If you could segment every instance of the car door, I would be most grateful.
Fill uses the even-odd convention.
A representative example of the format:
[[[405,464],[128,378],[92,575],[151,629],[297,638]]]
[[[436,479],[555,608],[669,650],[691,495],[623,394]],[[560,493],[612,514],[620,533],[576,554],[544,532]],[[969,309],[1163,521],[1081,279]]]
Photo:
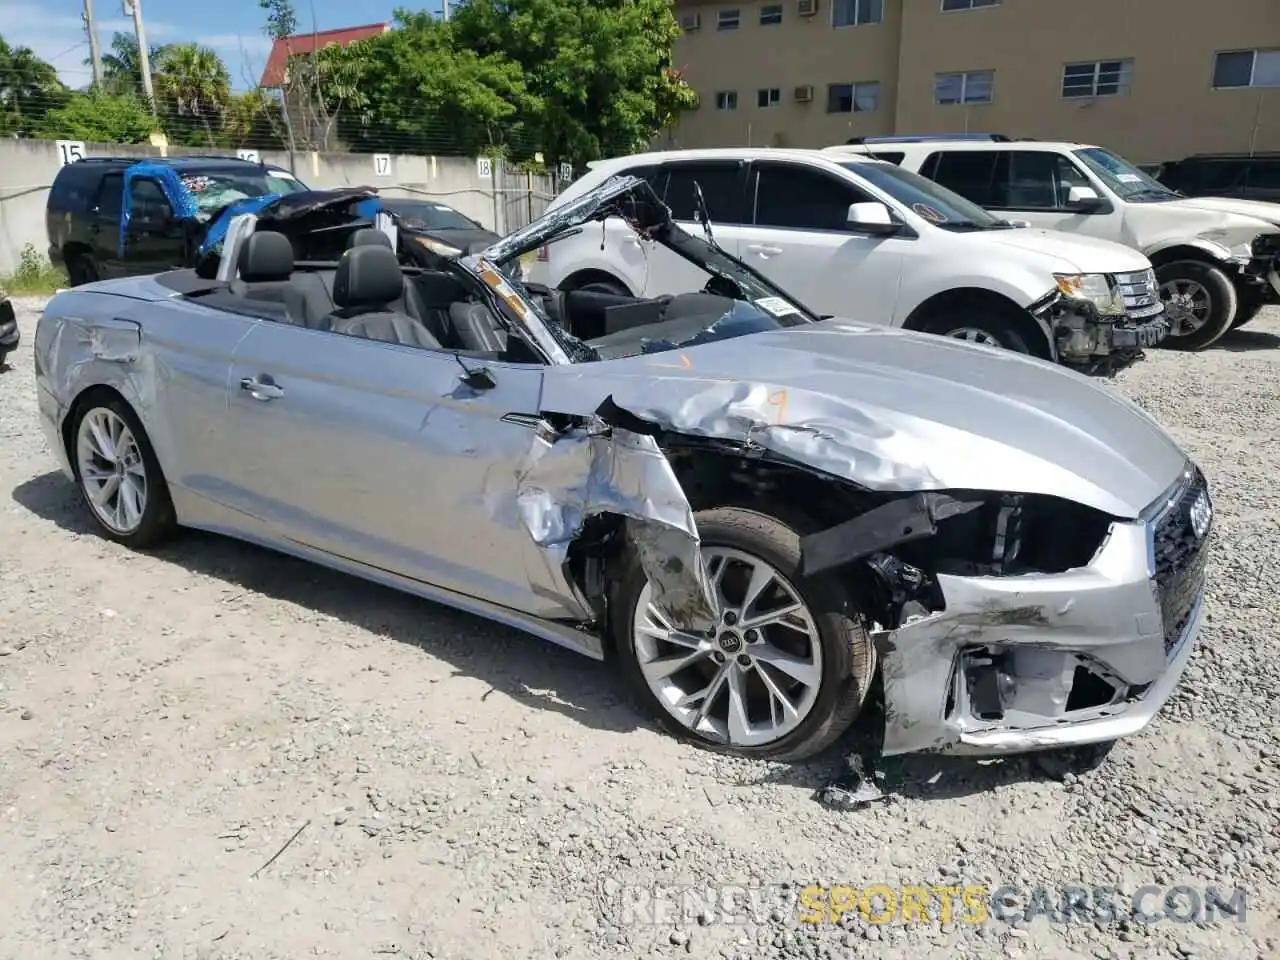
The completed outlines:
[[[933,155],[921,170],[922,174],[1006,219],[1027,221],[1033,227],[1057,230],[1121,242],[1123,235],[1123,213],[1110,199],[1110,194],[1084,170],[1065,154],[1047,151],[944,151]],[[1090,187],[1108,202],[1104,206],[1088,212],[1073,209],[1066,204],[1071,186]]]
[[[126,275],[134,275],[159,272],[183,266],[185,226],[176,216],[173,207],[158,181],[148,177],[137,177],[131,181],[127,202],[130,215],[126,229],[123,270]]]
[[[713,236],[717,244],[732,256],[740,256],[740,237],[746,218],[744,198],[747,166],[744,161],[728,159],[675,161],[664,164],[653,182],[654,189],[670,209],[674,220],[685,230],[697,236],[704,236],[704,227],[697,221],[695,184],[700,188],[710,219]],[[700,290],[710,278],[705,272],[669,250],[653,243],[642,244],[648,258],[644,285],[638,294],[649,297]],[[632,242],[638,246],[643,243],[632,235]]]
[[[123,178],[121,173],[111,173],[103,177],[89,213],[89,239],[96,267],[102,278],[118,277],[124,274],[124,265],[118,253],[123,194]]]
[[[751,224],[740,231],[741,259],[808,306],[824,314],[840,315],[868,323],[891,324],[894,318],[905,242],[902,238],[873,236],[851,230],[846,217],[852,203],[873,202],[877,199],[854,184],[825,170],[794,161],[754,161],[747,181]]]
[[[551,617],[566,615],[555,599],[534,594],[536,547],[512,511],[516,472],[534,442],[531,416],[539,412],[542,366],[462,358],[453,352],[389,344],[292,325],[263,323],[237,348],[228,383],[236,507],[267,521],[283,537],[335,555],[501,605]],[[478,392],[460,383],[464,364],[487,369],[496,385]]]

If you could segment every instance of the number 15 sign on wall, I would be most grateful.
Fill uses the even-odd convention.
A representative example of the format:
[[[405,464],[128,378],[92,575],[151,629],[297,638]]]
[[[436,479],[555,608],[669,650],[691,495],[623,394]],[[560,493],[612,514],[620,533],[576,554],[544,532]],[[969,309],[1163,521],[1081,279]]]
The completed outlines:
[[[82,141],[56,140],[56,145],[59,155],[61,165],[65,165],[85,159],[85,145]]]

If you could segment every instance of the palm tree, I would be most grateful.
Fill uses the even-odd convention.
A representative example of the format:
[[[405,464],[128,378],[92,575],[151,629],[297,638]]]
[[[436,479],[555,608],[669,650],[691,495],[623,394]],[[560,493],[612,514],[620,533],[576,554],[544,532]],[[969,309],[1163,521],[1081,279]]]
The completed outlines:
[[[154,77],[157,96],[168,112],[196,118],[204,127],[210,146],[215,145],[214,129],[230,98],[230,77],[220,58],[213,49],[193,43],[168,45],[157,59]]]
[[[1,123],[7,132],[25,134],[32,123],[42,117],[49,111],[62,107],[69,92],[59,79],[55,68],[35,55],[32,50],[24,46],[12,47],[0,36],[0,112],[3,116]]]
[[[141,95],[143,87],[136,40],[134,36],[123,32],[114,32],[107,53],[101,55],[105,93]],[[148,45],[148,56],[154,76],[157,62],[164,56],[167,46]],[[85,59],[84,66],[92,66],[92,59]]]

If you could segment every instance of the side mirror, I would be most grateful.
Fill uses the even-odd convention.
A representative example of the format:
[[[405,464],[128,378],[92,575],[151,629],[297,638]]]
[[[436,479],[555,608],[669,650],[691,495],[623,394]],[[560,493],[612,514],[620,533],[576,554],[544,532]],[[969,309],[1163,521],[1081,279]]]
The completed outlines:
[[[468,370],[459,379],[464,385],[473,390],[479,392],[490,390],[496,387],[496,382],[487,369],[483,368]]]
[[[1029,228],[1032,226],[1031,222],[1023,219],[1011,219],[1006,221],[1012,228]]]
[[[1069,188],[1066,208],[1082,212],[1087,212],[1096,210],[1105,204],[1094,188],[1086,186],[1073,186]]]
[[[894,222],[890,210],[885,204],[878,202],[858,202],[850,205],[847,215],[847,222],[851,230],[877,236],[889,236],[901,232],[901,225]]]

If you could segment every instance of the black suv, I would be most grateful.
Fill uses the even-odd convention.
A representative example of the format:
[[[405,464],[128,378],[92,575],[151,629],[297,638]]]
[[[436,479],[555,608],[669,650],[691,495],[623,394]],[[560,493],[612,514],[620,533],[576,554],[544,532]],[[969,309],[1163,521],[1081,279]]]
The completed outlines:
[[[194,265],[195,254],[209,222],[226,206],[245,197],[295,193],[308,188],[283,168],[229,157],[211,156],[183,156],[167,158],[87,158],[61,167],[51,186],[46,213],[50,261],[64,264],[72,286],[107,278],[151,273]]]
[[[1265,153],[1256,155],[1238,154],[1196,155],[1179,161],[1170,161],[1161,165],[1157,178],[1165,185],[1189,197],[1217,197],[1274,202],[1280,202],[1280,153]]]

